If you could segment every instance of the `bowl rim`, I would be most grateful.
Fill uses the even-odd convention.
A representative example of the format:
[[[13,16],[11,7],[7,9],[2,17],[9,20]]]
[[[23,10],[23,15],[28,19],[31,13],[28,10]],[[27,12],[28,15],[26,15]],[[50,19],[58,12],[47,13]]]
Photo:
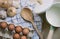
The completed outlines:
[[[60,27],[60,26],[55,26],[50,23],[47,18],[47,17],[46,15],[46,19],[49,24],[55,27]],[[60,4],[60,2],[55,2],[57,3],[53,3],[52,7],[56,4]],[[47,9],[46,14],[48,11]]]

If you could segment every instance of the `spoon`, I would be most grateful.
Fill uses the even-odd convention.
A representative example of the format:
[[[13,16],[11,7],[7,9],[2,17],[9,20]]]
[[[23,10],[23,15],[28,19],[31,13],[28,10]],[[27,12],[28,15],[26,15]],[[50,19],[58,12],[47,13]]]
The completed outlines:
[[[43,39],[43,36],[41,32],[38,31],[40,30],[38,30],[36,25],[34,23],[32,11],[28,8],[23,8],[21,12],[21,14],[22,18],[32,23],[33,27],[36,31],[40,39]]]

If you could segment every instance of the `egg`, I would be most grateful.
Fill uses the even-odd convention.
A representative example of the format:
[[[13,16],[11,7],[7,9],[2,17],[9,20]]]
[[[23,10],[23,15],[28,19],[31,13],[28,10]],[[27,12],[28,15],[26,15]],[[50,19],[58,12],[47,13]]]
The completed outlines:
[[[16,33],[13,35],[13,39],[20,39],[20,34]]]
[[[1,22],[1,28],[5,29],[7,26],[7,22]]]
[[[16,8],[12,7],[9,7],[7,11],[7,15],[10,17],[14,17],[16,14]]]
[[[27,37],[25,36],[21,36],[21,39],[27,39]]]
[[[15,29],[15,25],[13,24],[9,24],[8,27],[9,30],[12,31]]]
[[[31,31],[27,28],[24,28],[23,30],[23,34],[26,35]]]
[[[17,33],[23,32],[22,31],[22,27],[20,26],[16,26],[15,30],[16,32]]]

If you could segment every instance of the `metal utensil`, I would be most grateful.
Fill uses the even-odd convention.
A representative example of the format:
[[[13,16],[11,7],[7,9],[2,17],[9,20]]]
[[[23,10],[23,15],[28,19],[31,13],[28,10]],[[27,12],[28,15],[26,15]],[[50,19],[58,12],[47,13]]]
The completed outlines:
[[[47,39],[52,39],[55,28],[56,27],[60,27],[60,6],[59,8],[60,4],[60,3],[57,3],[53,4],[53,6],[47,11],[46,12],[46,17],[47,21],[53,26],[50,26],[50,29]]]
[[[28,8],[23,8],[21,12],[21,14],[22,18],[23,18],[28,21],[32,23],[33,27],[36,31],[40,38],[43,39],[43,36],[41,32],[38,31],[40,30],[38,30],[36,25],[34,23],[32,11]]]

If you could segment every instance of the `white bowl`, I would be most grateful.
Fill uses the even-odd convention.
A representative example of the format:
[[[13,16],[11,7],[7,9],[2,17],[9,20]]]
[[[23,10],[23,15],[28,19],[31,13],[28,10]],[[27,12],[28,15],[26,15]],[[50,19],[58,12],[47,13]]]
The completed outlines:
[[[56,27],[60,27],[60,3],[54,3],[52,7],[48,10],[46,12],[46,18],[48,22],[52,25]]]

